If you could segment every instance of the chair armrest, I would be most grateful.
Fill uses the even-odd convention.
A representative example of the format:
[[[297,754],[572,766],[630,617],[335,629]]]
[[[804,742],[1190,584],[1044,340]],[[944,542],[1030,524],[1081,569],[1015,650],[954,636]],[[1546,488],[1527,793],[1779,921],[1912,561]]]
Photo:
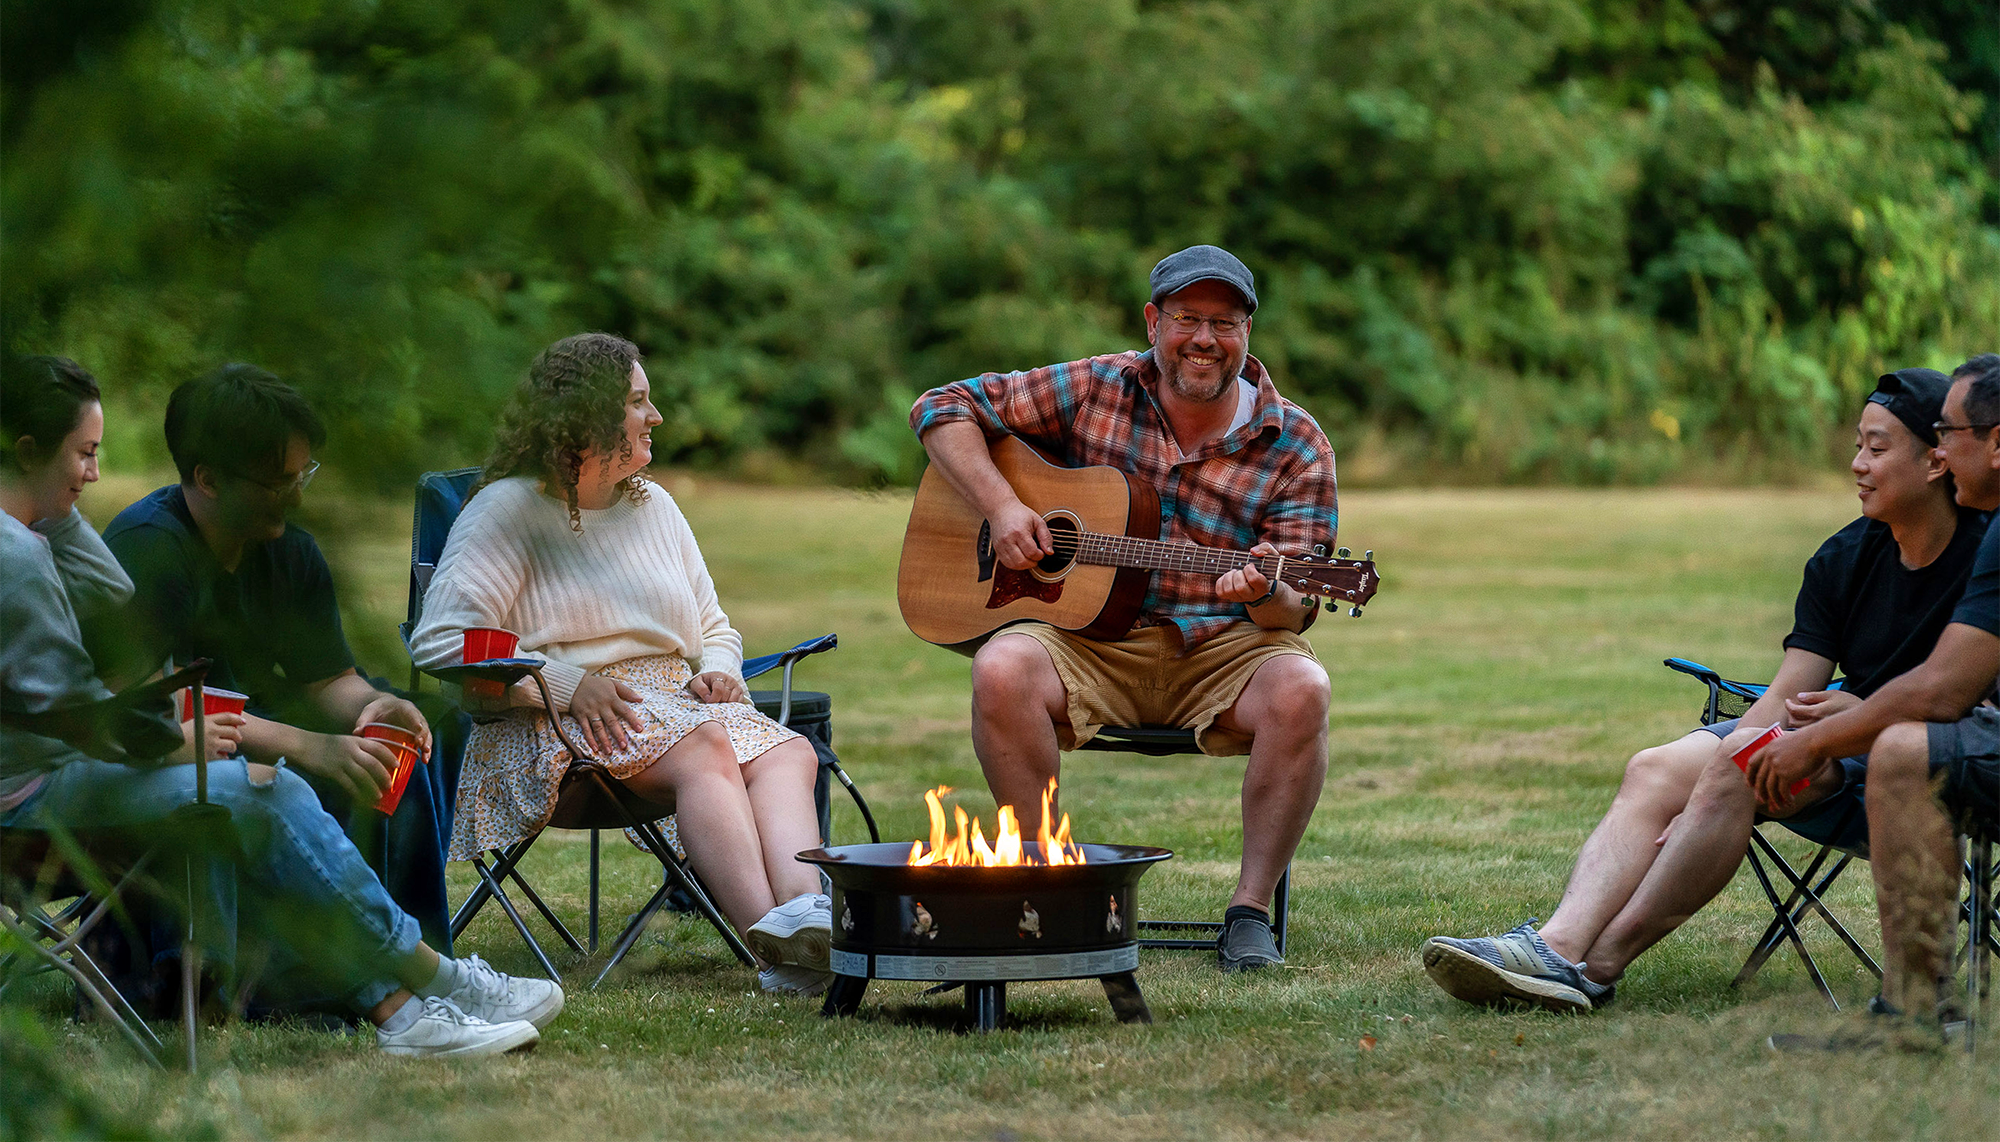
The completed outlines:
[[[788,650],[747,660],[743,663],[742,674],[745,682],[777,668],[789,666],[806,656],[837,648],[837,633],[829,633],[799,644]]]
[[[781,725],[789,725],[792,701],[792,672],[797,662],[804,657],[837,648],[837,634],[829,633],[796,645],[787,651],[748,660],[743,665],[743,676],[746,681],[778,667],[783,668],[783,677],[780,689],[780,713],[776,720]]]

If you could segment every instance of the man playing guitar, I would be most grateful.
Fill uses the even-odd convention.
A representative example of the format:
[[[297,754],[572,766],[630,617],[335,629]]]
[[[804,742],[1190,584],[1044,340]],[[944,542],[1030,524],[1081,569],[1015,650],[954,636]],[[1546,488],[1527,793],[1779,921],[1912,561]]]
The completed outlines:
[[[1145,317],[1151,347],[1008,374],[989,373],[931,390],[918,400],[910,418],[935,467],[989,525],[992,552],[1004,567],[1021,572],[1056,554],[1058,543],[1043,516],[1024,503],[991,458],[990,442],[1011,434],[1063,466],[1112,466],[1158,493],[1161,540],[1268,555],[1296,556],[1336,540],[1337,506],[1334,453],[1314,419],[1280,395],[1246,346],[1257,299],[1251,272],[1228,252],[1204,244],[1172,254],[1153,268]],[[1249,754],[1242,794],[1244,854],[1218,950],[1223,971],[1282,963],[1269,926],[1268,904],[1317,804],[1327,765],[1329,678],[1302,634],[1317,616],[1319,603],[1247,563],[1218,576],[1206,571],[1153,571],[1135,627],[1102,640],[1036,621],[1007,626],[981,646],[973,660],[973,743],[995,800],[1015,807],[1027,836],[1038,828],[1042,792],[1060,769],[1059,748],[1077,748],[1105,725],[1189,727],[1206,755]]]

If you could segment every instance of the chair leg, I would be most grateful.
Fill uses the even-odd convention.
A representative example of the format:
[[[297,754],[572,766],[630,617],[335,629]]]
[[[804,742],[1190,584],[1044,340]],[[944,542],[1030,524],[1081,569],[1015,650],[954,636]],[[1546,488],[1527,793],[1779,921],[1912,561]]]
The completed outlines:
[[[635,819],[609,786],[609,780],[599,768],[591,768],[583,771],[588,778],[597,782],[603,795],[625,817],[627,826],[639,835],[667,872],[694,901],[698,909],[745,966],[754,966],[755,959],[728,921],[723,917],[691,870],[675,857],[672,850],[651,823]]]
[[[543,969],[548,979],[559,982],[560,977],[539,944],[534,938],[496,877],[489,871],[482,860],[475,858],[472,863],[489,893],[500,905],[522,939]]]
[[[1845,853],[1815,884],[1812,879],[1834,850],[1823,845],[1803,873],[1798,873],[1762,833],[1754,830],[1752,844],[1747,854],[1753,870],[1764,885],[1768,903],[1773,907],[1774,917],[1731,985],[1735,988],[1754,977],[1771,955],[1790,938],[1796,947],[1802,947],[1796,928],[1809,912],[1816,912],[1853,955],[1880,980],[1882,968],[1824,902],[1823,895],[1855,858]],[[1772,887],[1761,854],[1789,883],[1793,892],[1781,903]],[[1809,973],[1817,974],[1816,964],[1809,964]]]
[[[600,830],[591,829],[589,843],[589,894],[588,945],[590,953],[594,954],[597,950],[599,942],[600,871]]]
[[[1982,838],[1971,844],[1968,895],[1967,1013],[1965,1031],[1967,1054],[1976,1055],[1977,1039],[1985,1012],[1985,1000],[1990,987],[1987,958],[1992,937],[1994,900],[1993,891],[1994,870],[1991,839]]]
[[[181,954],[181,994],[187,1070],[191,1076],[198,1072],[197,1034],[198,1026],[198,994],[202,955],[196,925],[196,884],[194,858],[191,854],[184,858],[186,916],[184,920]]]
[[[1791,903],[1778,904],[1779,897],[1761,861],[1756,860],[1753,855],[1752,868],[1763,887],[1768,900],[1777,906],[1776,923],[1781,925],[1785,936],[1793,945],[1815,985],[1837,1012],[1840,1006],[1810,953],[1806,948],[1791,915]],[[1755,969],[1746,964],[1746,970],[1754,974]]]
[[[674,887],[673,881],[663,877],[663,882],[639,912],[635,913],[622,932],[605,964],[590,985],[592,990],[596,989],[636,943],[654,916],[665,906]]]
[[[1290,863],[1275,887],[1272,914],[1272,924],[1274,941],[1280,957],[1284,956],[1286,950],[1289,904],[1289,882],[1292,869]]]
[[[515,866],[510,865],[504,874],[495,874],[507,879],[512,879],[523,894],[556,934],[573,951],[579,954],[586,954],[583,946],[543,900],[531,884],[520,874]]]
[[[633,826],[661,862],[664,871],[694,902],[697,908],[745,966],[755,966],[755,958],[730,924],[721,914],[692,868],[687,866],[675,857],[663,838],[650,822],[636,822]],[[661,894],[668,890],[664,885]]]
[[[159,1040],[104,977],[95,963],[79,948],[72,948],[67,959],[43,943],[46,933],[42,931],[31,932],[16,922],[10,908],[0,906],[0,923],[39,959],[69,977],[82,994],[121,1032],[146,1061],[156,1069],[164,1069],[155,1051],[160,1045]],[[140,1036],[141,1031],[151,1042],[151,1046]],[[118,1007],[111,1002],[111,997],[117,997]]]

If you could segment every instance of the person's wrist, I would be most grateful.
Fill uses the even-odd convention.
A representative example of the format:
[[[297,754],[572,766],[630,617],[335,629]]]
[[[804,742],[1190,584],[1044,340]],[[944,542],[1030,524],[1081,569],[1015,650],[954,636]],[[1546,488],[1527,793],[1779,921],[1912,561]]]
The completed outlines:
[[[1274,579],[1265,593],[1261,596],[1246,603],[1245,607],[1260,607],[1272,601],[1278,593],[1281,583]]]

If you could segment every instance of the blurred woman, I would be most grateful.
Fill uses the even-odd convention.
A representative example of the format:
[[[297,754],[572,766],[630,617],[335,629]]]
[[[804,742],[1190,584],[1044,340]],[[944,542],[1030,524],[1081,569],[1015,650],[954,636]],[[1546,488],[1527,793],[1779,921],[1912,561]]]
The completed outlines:
[[[420,666],[439,667],[460,662],[465,627],[500,627],[519,634],[521,651],[545,658],[544,678],[571,734],[635,794],[676,808],[677,840],[727,916],[766,965],[758,978],[767,991],[814,995],[826,985],[831,916],[815,871],[793,855],[820,842],[812,793],[818,763],[809,742],[754,710],[741,675],[741,640],[723,611],[695,538],[671,496],[641,473],[652,459],[650,433],[661,422],[637,348],[622,338],[594,332],[568,338],[542,351],[509,403],[476,492],[453,527],[427,595],[412,649]],[[530,681],[509,688],[498,718],[475,727],[466,751],[450,857],[463,860],[530,835],[549,820],[570,760]]]

